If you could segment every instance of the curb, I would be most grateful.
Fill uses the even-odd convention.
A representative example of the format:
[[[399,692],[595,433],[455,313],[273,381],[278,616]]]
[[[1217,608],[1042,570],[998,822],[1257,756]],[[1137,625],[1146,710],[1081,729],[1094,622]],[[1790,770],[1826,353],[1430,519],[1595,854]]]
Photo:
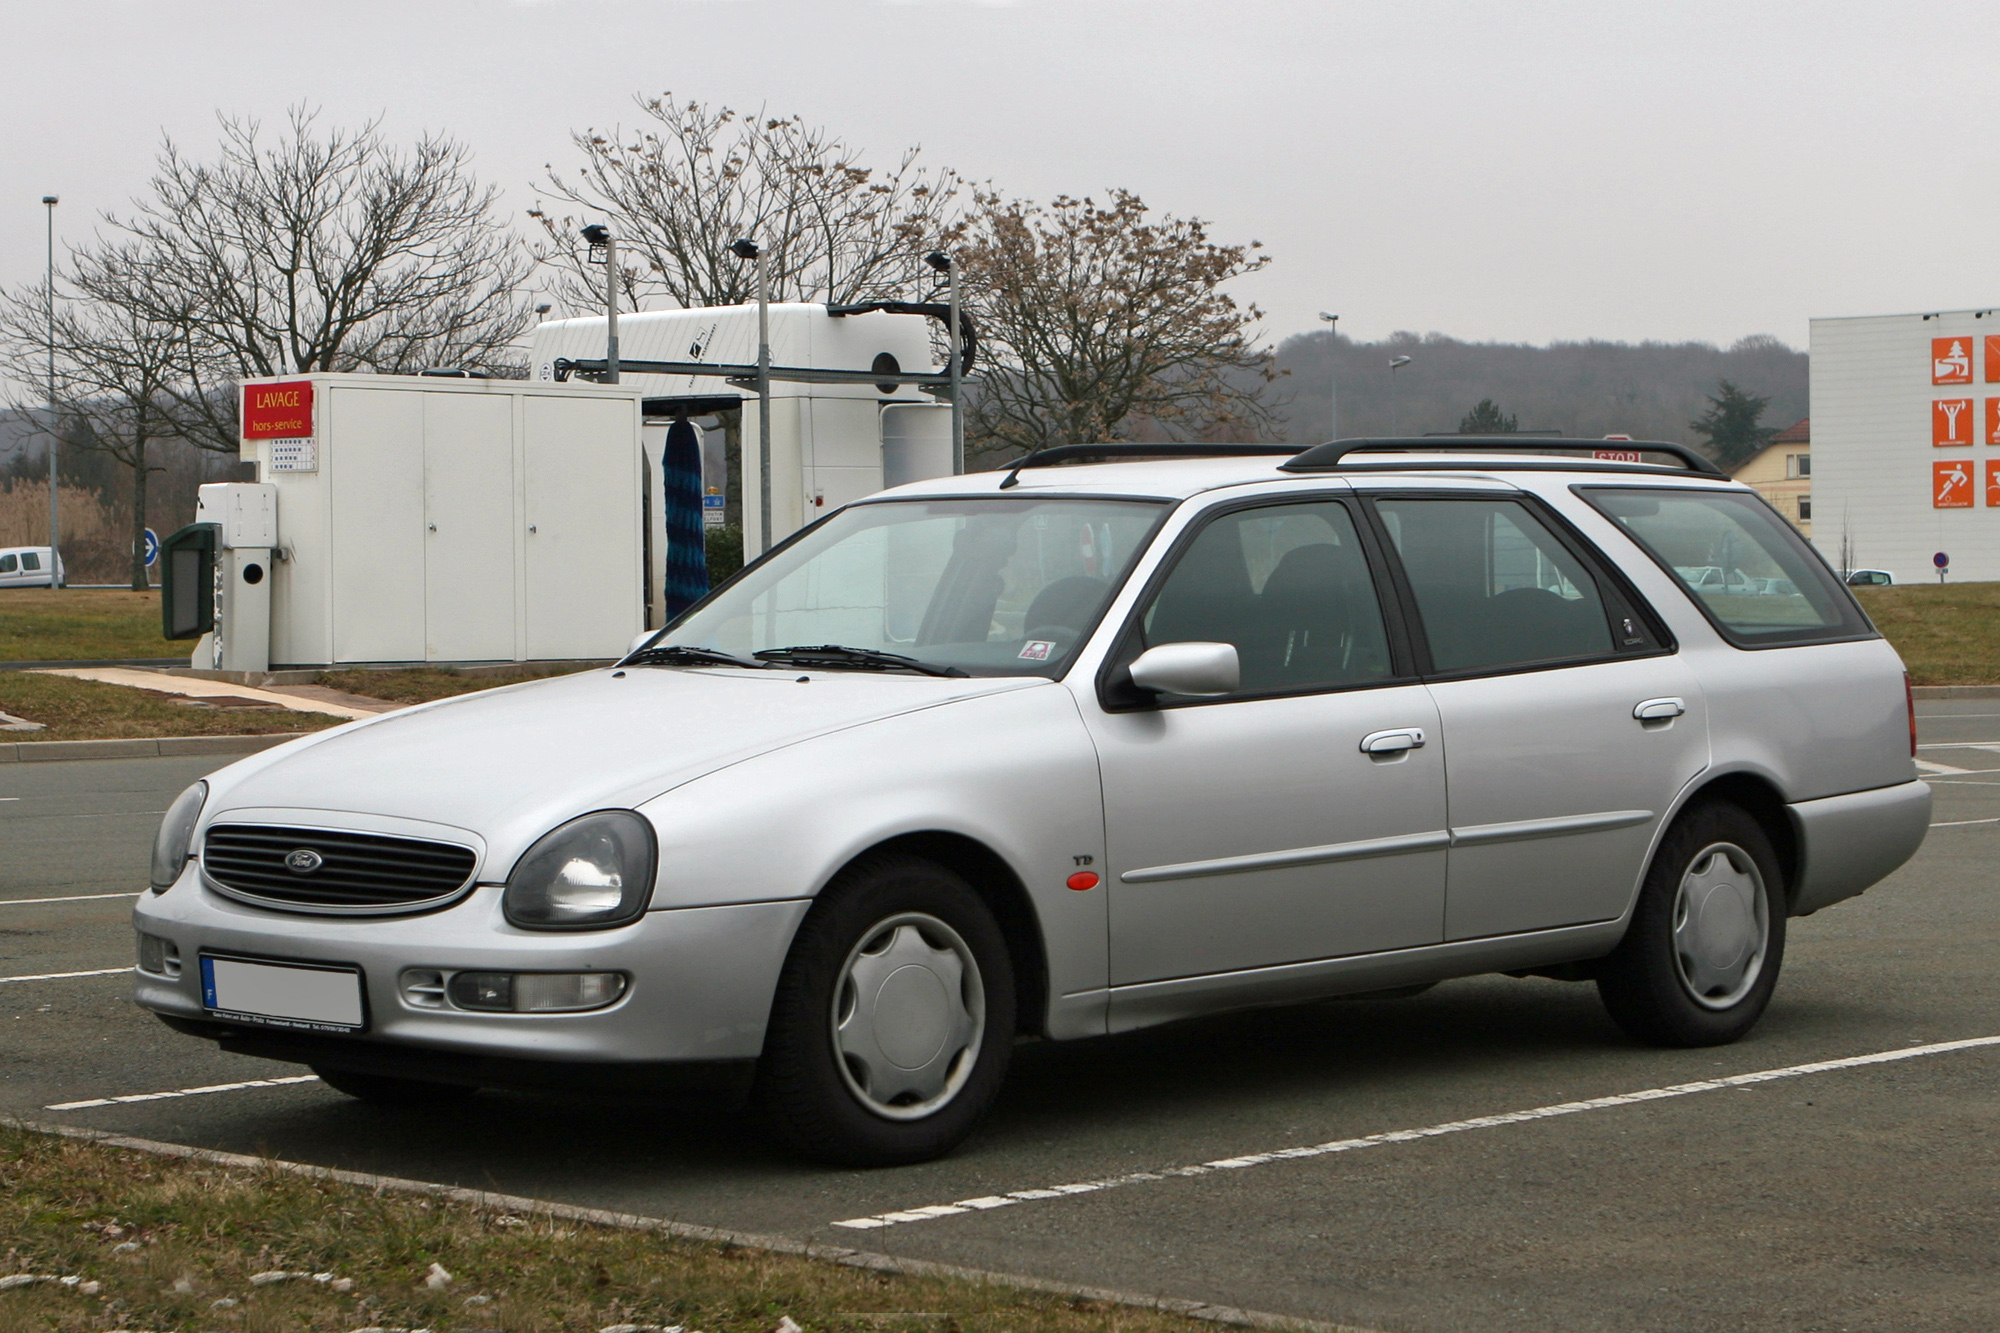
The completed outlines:
[[[1955,685],[1927,686],[1919,685],[1911,687],[1915,699],[1951,699],[1966,698],[1979,699],[2000,698],[2000,685]]]
[[[0,743],[0,764],[147,757],[179,757],[209,755],[240,755],[258,752],[308,733],[277,733],[260,735],[220,735],[148,738]]]
[[[645,1231],[737,1249],[759,1249],[895,1275],[951,1278],[1165,1313],[1231,1326],[1316,1333],[1376,1333],[1366,1328],[1177,1299],[1114,1291],[930,1261],[867,1252],[790,1237],[771,1236],[394,1177],[199,1148],[0,1115],[0,1125],[42,1135],[96,1143],[103,1146],[245,1170],[267,1170],[387,1192],[438,1198],[482,1209],[534,1214],[618,1230]]]

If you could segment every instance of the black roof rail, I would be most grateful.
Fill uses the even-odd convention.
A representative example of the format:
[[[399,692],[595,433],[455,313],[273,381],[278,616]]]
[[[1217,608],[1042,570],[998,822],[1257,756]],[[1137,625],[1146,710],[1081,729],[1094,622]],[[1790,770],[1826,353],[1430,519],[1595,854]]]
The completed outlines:
[[[1298,455],[1305,447],[1286,444],[1213,444],[1178,442],[1165,443],[1107,442],[1106,443],[1060,445],[1030,452],[1007,465],[1011,469],[1000,485],[1001,490],[1015,486],[1021,470],[1081,461],[1111,461],[1168,458],[1193,458]]]
[[[1479,453],[1569,453],[1611,451],[1622,453],[1659,453],[1675,458],[1689,472],[1716,477],[1728,476],[1709,459],[1689,447],[1676,443],[1652,441],[1561,440],[1510,435],[1486,436],[1357,438],[1332,441],[1305,450],[1280,467],[1289,472],[1314,472],[1334,470],[1348,455],[1362,453],[1402,452],[1419,453],[1462,452]]]

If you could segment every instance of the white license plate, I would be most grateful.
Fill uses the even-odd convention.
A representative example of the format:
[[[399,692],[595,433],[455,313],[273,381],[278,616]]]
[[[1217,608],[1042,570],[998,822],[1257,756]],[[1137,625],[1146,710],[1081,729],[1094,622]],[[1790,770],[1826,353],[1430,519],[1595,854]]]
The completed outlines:
[[[257,961],[203,955],[200,960],[204,1007],[215,1017],[320,1032],[356,1032],[365,1027],[362,985],[359,969]]]

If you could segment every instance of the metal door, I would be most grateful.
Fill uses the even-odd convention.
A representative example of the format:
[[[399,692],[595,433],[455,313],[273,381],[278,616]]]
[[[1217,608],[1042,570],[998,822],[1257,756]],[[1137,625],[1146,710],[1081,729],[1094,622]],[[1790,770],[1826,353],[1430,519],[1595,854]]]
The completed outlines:
[[[334,662],[419,662],[425,658],[425,539],[423,516],[423,396],[415,393],[335,386],[329,394],[328,423],[338,448],[329,449],[325,460],[330,513],[337,517],[330,550]]]
[[[585,400],[529,396],[523,402],[525,433],[525,640],[528,659],[612,658],[623,654],[643,624],[640,461],[636,451],[632,403],[625,400]]]
[[[424,394],[424,462],[426,658],[435,661],[511,661],[515,656],[514,459],[512,396],[438,392]]]

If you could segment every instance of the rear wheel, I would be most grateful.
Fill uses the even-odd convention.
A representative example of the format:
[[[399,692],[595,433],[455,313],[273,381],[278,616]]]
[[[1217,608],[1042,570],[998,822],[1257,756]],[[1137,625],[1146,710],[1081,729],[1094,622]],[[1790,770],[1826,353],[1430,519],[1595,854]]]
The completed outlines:
[[[312,1066],[313,1071],[323,1083],[351,1097],[377,1105],[393,1107],[420,1107],[453,1103],[471,1096],[478,1089],[464,1085],[442,1084]]]
[[[1599,993],[1612,1018],[1631,1036],[1656,1045],[1685,1047],[1724,1044],[1744,1036],[1760,1017],[1776,984],[1784,950],[1786,900],[1778,863],[1761,825],[1739,806],[1718,803],[1699,806],[1683,814],[1666,835],[1649,870],[1625,938],[1597,969]]]
[[[1015,1019],[1014,979],[1005,942],[989,908],[960,877],[930,861],[895,855],[852,868],[821,895],[799,930],[776,991],[755,1096],[765,1120],[779,1140],[802,1156],[845,1165],[899,1165],[941,1156],[961,1142],[996,1095],[1010,1055]]]

